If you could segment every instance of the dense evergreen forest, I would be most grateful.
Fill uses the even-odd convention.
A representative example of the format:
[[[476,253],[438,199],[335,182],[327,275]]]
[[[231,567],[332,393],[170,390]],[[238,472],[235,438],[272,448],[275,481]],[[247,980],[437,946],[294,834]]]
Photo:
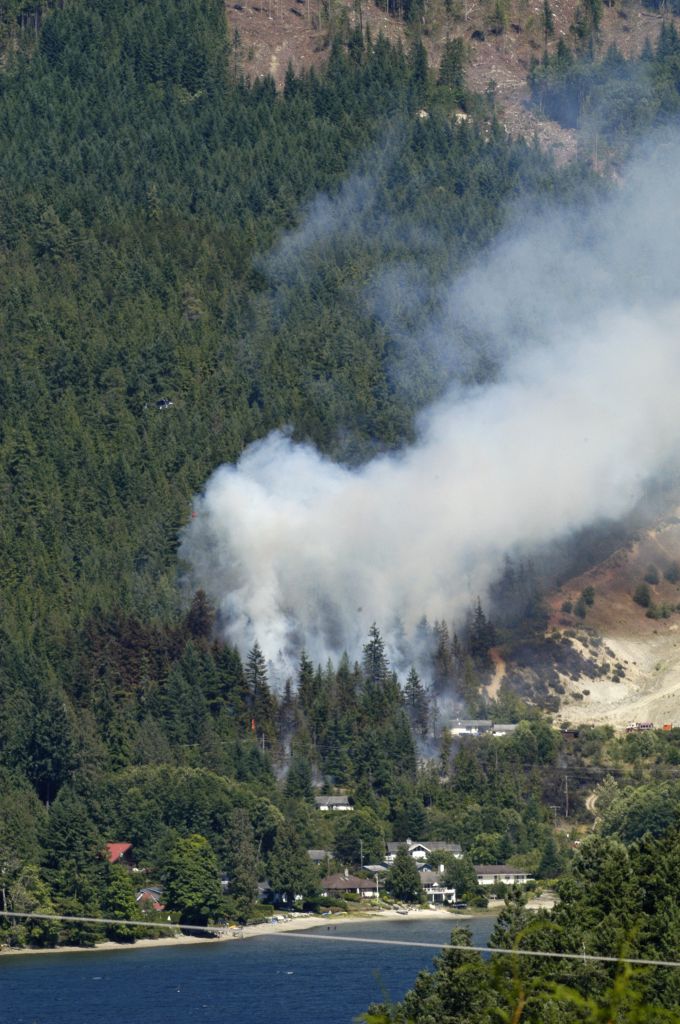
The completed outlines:
[[[0,82],[2,247],[3,343],[0,385],[2,416],[2,718],[0,729],[3,763],[28,775],[45,801],[89,761],[101,764],[100,743],[119,765],[146,718],[165,736],[166,714],[143,709],[152,689],[166,702],[187,644],[204,626],[186,625],[186,598],[177,587],[176,543],[194,494],[215,464],[235,459],[246,443],[274,426],[289,424],[331,455],[353,461],[409,437],[414,409],[443,385],[421,364],[410,389],[396,387],[390,373],[390,336],[360,298],[371,272],[408,260],[426,267],[431,280],[464,264],[502,224],[502,200],[529,192],[568,193],[578,173],[558,175],[538,150],[508,139],[493,121],[456,124],[450,84],[440,84],[417,43],[410,54],[368,37],[334,49],[325,75],[289,76],[283,97],[265,80],[249,85],[230,72],[228,37],[220,4],[72,3],[44,17],[39,33],[18,33]],[[304,215],[304,202],[370,167],[376,232],[349,233],[282,273],[268,257],[280,236]],[[216,670],[225,698],[242,677],[237,654],[220,648],[215,657],[233,668]],[[388,133],[386,158],[372,159]],[[419,252],[408,243],[416,234],[424,239]],[[413,116],[427,103],[428,118]]]
[[[483,1024],[521,1021],[530,1024],[574,1024],[604,1022],[636,1024],[671,1024],[678,1019],[678,969],[614,966],[586,959],[593,952],[600,955],[676,960],[679,934],[673,911],[678,880],[680,838],[675,830],[656,838],[649,833],[628,848],[617,839],[593,835],[585,841],[574,860],[570,877],[558,886],[560,901],[554,912],[527,912],[522,895],[516,892],[507,900],[491,935],[490,946],[503,949],[525,949],[570,954],[574,959],[544,959],[495,953],[487,962],[476,952],[464,950],[471,937],[463,927],[452,930],[452,943],[459,948],[443,950],[431,972],[422,972],[401,1005],[373,1007],[364,1019],[370,1024]]]
[[[288,426],[332,457],[353,464],[412,437],[414,413],[446,385],[423,351],[409,353],[409,374],[394,373],[401,351],[391,325],[366,300],[366,284],[395,266],[417,274],[422,302],[410,315],[414,329],[436,309],[438,282],[462,270],[501,229],[509,205],[555,197],[580,202],[594,185],[580,165],[559,171],[537,147],[508,137],[495,120],[491,103],[465,89],[462,52],[449,47],[441,68],[430,68],[417,37],[408,51],[359,32],[333,47],[324,73],[288,74],[282,95],[268,78],[246,83],[233,65],[222,5],[213,0],[68,0],[61,9],[4,8],[0,111],[0,284],[3,293],[0,359],[0,892],[3,910],[138,917],[131,874],[102,855],[106,841],[128,841],[145,878],[163,884],[167,909],[185,923],[258,916],[257,881],[318,908],[319,875],[304,851],[324,848],[338,867],[383,858],[386,841],[418,836],[462,843],[467,857],[446,867],[461,893],[479,899],[471,864],[509,860],[548,880],[569,870],[560,913],[597,923],[588,869],[554,819],[585,820],[584,795],[611,769],[601,788],[602,834],[591,856],[615,860],[630,908],[608,934],[607,950],[618,951],[635,919],[647,922],[640,949],[653,944],[662,891],[640,883],[641,865],[678,823],[675,737],[616,738],[604,729],[563,737],[506,687],[490,702],[480,690],[498,630],[478,603],[459,638],[444,622],[422,625],[425,655],[400,679],[388,662],[379,627],[336,665],[316,666],[301,651],[297,675],[275,693],[259,647],[240,653],[219,641],[206,597],[184,592],[175,551],[195,493],[213,468],[274,427]],[[296,248],[285,247],[319,193],[348,197],[354,214],[345,224]],[[0,924],[2,938],[17,944],[92,943],[105,932],[94,925]],[[444,726],[453,709],[519,724],[512,736],[454,744]],[[355,809],[345,816],[319,812],[312,797],[321,786],[350,793]],[[472,381],[494,375],[469,338],[459,374]],[[523,582],[527,628],[541,628],[540,598]],[[500,928],[509,941],[526,916],[512,903]],[[675,998],[671,981],[645,994],[666,1005]],[[463,1012],[418,1019],[488,1020]],[[121,924],[105,933],[126,942],[134,935]],[[641,804],[633,780],[650,787]],[[500,630],[516,627],[508,612]]]

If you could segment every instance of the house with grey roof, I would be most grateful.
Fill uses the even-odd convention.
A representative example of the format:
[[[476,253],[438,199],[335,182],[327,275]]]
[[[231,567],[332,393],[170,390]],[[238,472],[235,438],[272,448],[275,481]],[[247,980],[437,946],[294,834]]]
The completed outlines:
[[[508,736],[513,734],[518,727],[518,723],[493,723],[492,736]]]
[[[478,884],[484,886],[489,886],[500,883],[510,886],[517,885],[522,885],[533,880],[533,876],[529,875],[525,870],[517,869],[508,865],[475,865],[474,870],[477,877]]]
[[[333,854],[329,851],[321,849],[308,849],[307,852],[308,856],[313,863],[318,864],[328,863],[329,861],[333,859]]]
[[[419,872],[420,876],[421,884],[430,903],[451,904],[456,901],[456,891],[455,887],[447,885],[444,880],[444,874],[441,872],[424,869]]]
[[[346,795],[331,795],[326,794],[315,797],[315,805],[318,810],[323,811],[349,811],[353,810],[353,806]]]

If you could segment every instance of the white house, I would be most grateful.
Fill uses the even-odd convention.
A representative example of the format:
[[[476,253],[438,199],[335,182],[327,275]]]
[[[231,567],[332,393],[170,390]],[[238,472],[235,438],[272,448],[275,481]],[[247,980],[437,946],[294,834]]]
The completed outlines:
[[[456,902],[456,892],[455,887],[446,885],[442,873],[429,870],[420,870],[420,877],[421,883],[430,903],[450,904]]]
[[[486,886],[490,886],[500,882],[509,886],[518,885],[522,885],[533,879],[526,871],[514,868],[508,865],[475,865],[474,869],[477,879],[479,885]]]
[[[321,811],[352,811],[353,807],[346,795],[322,795],[315,798],[315,804],[317,809]]]
[[[473,736],[488,735],[499,737],[510,735],[517,729],[517,724],[496,723],[490,720],[464,720],[456,719],[450,728],[450,732],[452,736]]]
[[[518,724],[502,723],[493,723],[492,735],[498,737],[511,735],[518,728]]]
[[[451,735],[456,736],[468,735],[477,736],[481,734],[491,732],[493,728],[493,722],[490,720],[463,720],[457,719],[452,724],[450,729]]]
[[[403,842],[388,842],[387,847],[387,854],[385,860],[386,864],[393,864],[398,850],[404,844],[415,861],[421,863],[437,863],[437,854],[444,852],[450,853],[458,859],[464,855],[460,844],[441,841],[415,841],[408,839]]]

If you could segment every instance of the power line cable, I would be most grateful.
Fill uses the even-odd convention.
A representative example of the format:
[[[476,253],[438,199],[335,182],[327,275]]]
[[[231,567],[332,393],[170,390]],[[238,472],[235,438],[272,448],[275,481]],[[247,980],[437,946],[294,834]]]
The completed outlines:
[[[19,919],[35,919],[53,921],[63,921],[77,923],[86,923],[134,926],[149,929],[181,929],[187,931],[194,931],[209,934],[213,936],[224,931],[224,927],[220,926],[210,927],[186,924],[157,922],[77,916],[56,915],[28,912],[15,912],[0,910],[0,916]]]
[[[680,968],[680,961],[668,961],[639,958],[620,957],[581,953],[568,953],[496,947],[432,943],[407,940],[396,940],[317,934],[289,931],[273,933],[297,938],[401,946],[410,946],[414,947],[476,952],[585,961],[590,961],[672,968]]]
[[[269,934],[294,938],[406,947],[427,948],[436,950],[449,949],[465,952],[474,952],[547,958],[671,968],[680,968],[680,961],[671,961],[642,958],[619,957],[582,953],[567,953],[524,949],[437,943],[409,940],[398,940],[290,931],[275,931]],[[85,923],[127,925],[145,928],[183,929],[208,934],[214,937],[224,934],[226,928],[219,926],[212,927],[116,919],[55,915],[25,912],[13,912],[0,910],[0,916],[21,919],[33,919]]]

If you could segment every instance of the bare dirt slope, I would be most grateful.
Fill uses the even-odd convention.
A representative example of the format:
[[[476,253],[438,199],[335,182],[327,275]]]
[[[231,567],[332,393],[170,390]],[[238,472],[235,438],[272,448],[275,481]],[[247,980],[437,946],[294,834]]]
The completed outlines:
[[[576,153],[576,136],[528,108],[527,75],[532,57],[540,58],[545,44],[542,0],[512,0],[507,6],[507,28],[498,35],[492,29],[493,5],[485,0],[454,0],[446,7],[443,0],[429,0],[425,22],[419,28],[433,68],[438,68],[446,39],[460,37],[465,41],[469,51],[468,84],[476,91],[483,92],[494,82],[500,120],[513,135],[536,136],[544,147],[552,151],[558,160],[567,160]],[[401,39],[407,48],[414,31],[399,18],[390,16],[373,2],[353,0],[226,0],[225,9],[240,73],[252,80],[270,74],[281,89],[289,62],[295,70],[320,66],[327,60],[331,39],[360,23],[364,28],[369,27],[374,38],[380,33],[393,41]],[[656,40],[662,19],[635,0],[621,0],[604,8],[600,45],[603,51],[613,41],[626,56],[640,52],[646,38]],[[550,0],[556,29],[546,44],[553,51],[560,37],[574,43],[570,30],[579,0]]]
[[[573,722],[608,723],[618,727],[626,726],[629,722],[680,723],[680,612],[675,610],[680,602],[680,584],[664,579],[663,573],[680,557],[680,519],[673,515],[638,537],[598,566],[565,584],[551,599],[552,628],[571,639],[573,646],[588,656],[602,674],[593,677],[562,677],[565,689],[559,718]],[[634,590],[644,579],[651,564],[659,570],[659,584],[649,584],[653,605],[666,607],[670,613],[668,618],[648,618],[645,609],[633,601]],[[595,600],[584,618],[561,611],[565,601],[576,602],[583,589],[589,586],[594,588]]]

